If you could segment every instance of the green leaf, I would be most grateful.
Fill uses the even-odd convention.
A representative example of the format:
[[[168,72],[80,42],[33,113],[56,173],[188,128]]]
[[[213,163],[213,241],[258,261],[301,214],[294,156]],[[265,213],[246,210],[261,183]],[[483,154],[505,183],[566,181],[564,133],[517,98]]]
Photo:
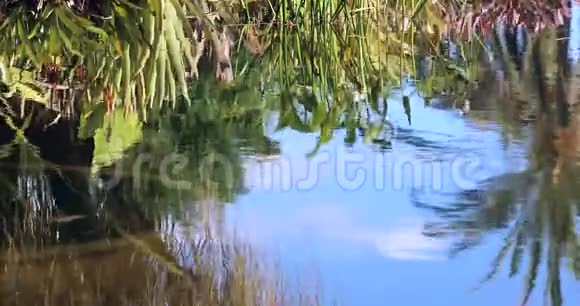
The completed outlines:
[[[74,21],[68,14],[64,8],[59,8],[55,9],[56,16],[57,16],[59,21],[62,22],[69,31],[71,31],[73,35],[81,35],[83,31],[84,32],[83,28]]]
[[[62,29],[58,28],[58,31],[57,31],[65,46],[68,51],[75,55],[78,55],[79,57],[83,57],[82,53],[77,49],[74,47],[72,42],[66,33],[64,33]]]
[[[102,103],[99,103],[92,106],[81,118],[80,126],[79,131],[79,138],[86,139],[94,136],[97,129],[102,127],[104,122],[104,118],[107,112],[106,104]]]
[[[49,54],[52,56],[58,56],[61,54],[62,50],[62,44],[61,40],[57,31],[53,30],[49,32]]]
[[[123,153],[134,144],[140,140],[142,136],[142,125],[136,113],[126,113],[120,108],[113,112],[104,114],[101,119],[100,124],[94,131],[94,141],[95,145],[93,161],[91,168],[92,173],[96,173],[100,169],[108,166],[123,157]]]
[[[39,66],[39,62],[34,51],[31,43],[26,32],[26,30],[22,22],[23,21],[19,19],[17,22],[17,27],[18,35],[20,39],[23,46],[25,52],[34,63]]]
[[[90,32],[97,34],[101,36],[101,38],[106,39],[108,36],[107,32],[104,30],[98,27],[91,25],[87,26],[86,25],[85,29]]]

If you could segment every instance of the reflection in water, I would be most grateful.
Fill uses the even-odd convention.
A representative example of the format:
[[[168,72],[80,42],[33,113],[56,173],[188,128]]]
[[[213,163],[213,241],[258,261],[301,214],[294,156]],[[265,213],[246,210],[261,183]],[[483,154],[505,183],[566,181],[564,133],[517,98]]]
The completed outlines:
[[[347,292],[390,294],[395,291],[463,296],[463,280],[451,280],[452,290],[420,288],[419,284],[436,285],[460,268],[462,256],[480,262],[491,237],[503,240],[482,283],[506,285],[498,279],[505,261],[509,277],[525,276],[521,304],[534,301],[534,289],[544,289],[551,305],[563,305],[567,292],[564,287],[567,274],[580,275],[580,257],[577,233],[579,167],[577,65],[570,65],[578,38],[562,39],[563,33],[577,33],[576,9],[571,20],[532,37],[521,26],[501,25],[480,42],[443,39],[435,34],[415,44],[434,48],[428,52],[412,54],[415,43],[413,35],[400,37],[374,24],[343,27],[322,26],[310,36],[286,26],[262,37],[270,47],[257,58],[242,52],[216,77],[239,80],[227,85],[214,82],[215,72],[200,66],[200,80],[190,87],[189,102],[156,109],[144,122],[137,114],[98,103],[88,105],[79,116],[59,118],[57,112],[27,98],[23,115],[14,111],[20,105],[16,98],[3,99],[9,111],[0,124],[0,263],[0,294],[7,305],[61,304],[80,305],[240,305],[319,304],[326,300],[321,292],[288,286],[283,272],[269,267],[248,243],[245,230],[285,248],[288,261],[316,251],[333,266],[328,274],[353,273],[346,278]],[[370,169],[368,156],[405,159],[421,163],[448,159],[447,155],[477,153],[495,162],[504,157],[495,151],[519,156],[524,167],[516,170],[508,161],[466,190],[446,185],[431,193],[425,193],[421,184],[374,188],[368,180],[352,194],[336,184],[337,168],[321,170],[309,192],[264,192],[251,187],[249,165],[274,165],[286,157],[295,173],[309,175],[311,161],[333,146],[368,157],[359,164]],[[232,216],[246,218],[239,236],[231,236]],[[381,296],[370,295],[351,302],[361,305],[381,303]],[[367,278],[384,267],[393,268],[375,281]],[[419,297],[392,298],[399,304]],[[401,173],[403,184],[414,178]],[[356,258],[354,268],[346,258]],[[377,252],[381,260],[367,254]]]
[[[224,305],[317,304],[316,297],[301,289],[299,298],[286,293],[286,288],[273,266],[255,260],[254,250],[221,234],[208,228],[207,211],[220,218],[219,203],[216,208],[204,207],[214,202],[225,203],[234,201],[236,196],[243,192],[241,158],[242,154],[276,154],[276,143],[255,129],[263,125],[263,116],[258,106],[250,106],[249,110],[235,108],[211,108],[211,102],[200,101],[194,107],[165,114],[147,127],[133,126],[144,140],[138,143],[94,137],[79,140],[75,134],[79,123],[65,119],[47,128],[41,135],[50,134],[51,138],[35,137],[39,130],[34,126],[25,128],[24,138],[18,132],[7,136],[1,161],[0,238],[2,272],[0,276],[0,293],[3,305]],[[169,179],[191,184],[179,189],[165,184],[162,164],[173,153],[187,158],[187,171],[169,172]],[[121,146],[122,159],[107,162],[101,157],[97,168],[92,167],[94,154],[108,144]],[[97,137],[103,132],[122,138],[131,133],[129,125],[110,122],[97,131]],[[61,146],[49,145],[55,141],[62,141]],[[207,156],[221,156],[215,162]],[[243,139],[243,148],[237,141]]]
[[[321,217],[313,221],[310,210],[297,203],[280,217],[275,209],[261,207],[252,210],[249,203],[231,214],[256,213],[261,209],[269,210],[260,217],[243,216],[243,224],[257,227],[256,232],[273,231],[256,236],[293,241],[298,236],[307,235],[315,241],[331,244],[340,241],[345,245],[361,248],[373,239],[380,252],[391,258],[411,260],[441,259],[440,250],[447,240],[456,241],[451,246],[452,261],[461,255],[482,259],[474,253],[483,252],[481,246],[487,244],[496,245],[485,239],[505,233],[489,272],[481,276],[485,282],[495,282],[502,270],[501,263],[507,262],[506,272],[511,278],[523,274],[524,286],[521,296],[522,305],[542,298],[532,298],[532,292],[546,292],[546,297],[552,305],[563,305],[566,295],[574,301],[573,291],[564,291],[564,280],[574,284],[567,276],[577,274],[577,203],[580,195],[576,192],[578,167],[577,124],[575,84],[578,80],[571,75],[576,66],[568,67],[568,49],[573,40],[561,39],[567,29],[549,29],[534,37],[528,37],[522,30],[507,27],[497,29],[494,39],[489,42],[493,56],[492,69],[474,70],[480,77],[477,87],[466,82],[464,87],[454,90],[450,99],[469,97],[472,101],[471,111],[464,119],[474,125],[486,125],[484,120],[498,121],[500,127],[491,131],[499,133],[507,152],[514,147],[521,151],[524,169],[513,169],[508,166],[478,182],[473,189],[440,193],[422,193],[412,189],[412,202],[422,211],[434,212],[439,220],[426,222],[422,236],[415,235],[417,231],[403,229],[384,232],[371,228],[367,231],[366,225],[344,220],[335,210],[327,207]],[[393,143],[379,152],[397,154],[397,149],[407,146],[438,156],[453,146],[448,142],[420,133],[415,119],[411,127],[397,126],[395,137],[388,138]],[[416,87],[421,96],[427,93],[440,97],[441,92],[427,91],[424,86],[435,79],[432,71],[421,71]],[[299,123],[310,122],[308,115],[315,112],[304,106],[295,118]],[[314,132],[301,125],[289,125],[294,129],[303,132]],[[353,132],[334,129],[332,135],[349,135]],[[287,133],[291,136],[281,136],[282,142],[299,143],[289,140],[297,134]],[[445,102],[434,101],[431,106],[446,109]],[[356,139],[346,143],[360,152]],[[486,137],[482,130],[473,134],[473,138]],[[340,195],[325,195],[340,203]],[[248,198],[259,201],[264,194]],[[383,124],[392,127],[396,123],[390,121]],[[389,102],[395,100],[401,97],[394,94]],[[434,123],[422,125],[435,129]],[[328,188],[325,181],[319,188]],[[275,220],[261,221],[261,217]],[[403,105],[405,113],[410,107]],[[291,213],[296,209],[303,213]],[[330,224],[322,220],[331,219]],[[302,233],[301,228],[310,229]],[[329,137],[327,144],[332,145]]]
[[[579,172],[578,122],[576,85],[577,77],[569,74],[577,68],[576,62],[567,64],[568,56],[573,60],[573,51],[567,54],[568,46],[577,42],[575,36],[566,44],[557,42],[556,33],[553,29],[530,41],[534,45],[527,49],[522,71],[503,71],[508,79],[497,81],[496,86],[503,86],[500,82],[508,82],[507,91],[492,90],[501,110],[503,103],[520,108],[535,109],[535,121],[530,130],[527,167],[523,170],[491,177],[483,181],[474,190],[465,190],[455,195],[448,195],[443,204],[436,204],[419,194],[415,195],[415,206],[434,212],[439,220],[425,224],[425,234],[431,237],[450,238],[456,241],[451,250],[452,254],[457,255],[484,243],[485,237],[499,230],[505,234],[503,243],[499,248],[484,282],[492,281],[502,270],[507,270],[510,277],[524,274],[524,288],[521,302],[526,305],[535,287],[545,288],[545,295],[551,305],[563,305],[564,299],[561,274],[570,271],[578,277],[580,269],[577,220],[580,197],[577,186],[580,181]],[[522,111],[511,112],[516,116],[511,115],[505,125],[506,129],[520,125],[530,117],[521,119]],[[503,69],[508,69],[513,59],[504,59]],[[543,270],[545,274],[544,284],[539,279]],[[536,72],[530,77],[525,74],[531,69]]]

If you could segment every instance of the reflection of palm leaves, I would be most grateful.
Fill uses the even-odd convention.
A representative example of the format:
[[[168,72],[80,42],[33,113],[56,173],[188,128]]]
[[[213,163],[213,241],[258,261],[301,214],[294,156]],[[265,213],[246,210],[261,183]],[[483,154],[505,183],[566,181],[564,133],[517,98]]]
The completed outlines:
[[[479,205],[461,205],[456,208],[429,207],[416,200],[416,204],[432,210],[445,219],[443,230],[434,224],[427,227],[430,235],[465,235],[469,238],[458,242],[454,251],[461,251],[476,244],[479,240],[468,239],[474,234],[481,235],[485,232],[504,227],[511,222],[510,228],[498,253],[492,262],[490,272],[483,278],[482,283],[493,279],[500,270],[503,262],[507,259],[509,264],[509,276],[512,277],[520,273],[523,257],[529,256],[522,299],[524,305],[528,301],[532,292],[537,286],[537,280],[543,252],[547,246],[546,260],[547,267],[546,294],[550,299],[552,305],[562,305],[562,297],[560,279],[560,263],[564,255],[574,261],[577,256],[571,249],[575,249],[577,238],[575,228],[576,207],[579,196],[572,188],[577,180],[571,168],[563,174],[567,179],[559,185],[554,185],[550,177],[552,171],[545,171],[540,175],[529,172],[513,175],[511,179],[495,178],[498,184],[484,185],[485,197],[479,200]],[[470,201],[469,194],[464,192],[463,203]],[[563,252],[563,247],[568,247],[569,255]]]
[[[523,304],[528,302],[532,293],[536,287],[541,265],[545,261],[547,277],[545,285],[545,295],[552,305],[558,306],[563,304],[560,274],[560,263],[565,259],[570,259],[573,265],[572,269],[577,273],[578,243],[576,221],[580,195],[577,186],[579,180],[577,161],[573,158],[562,156],[554,156],[555,148],[552,140],[554,121],[541,120],[537,123],[530,152],[530,164],[524,172],[494,178],[480,186],[480,190],[485,196],[472,206],[457,204],[444,208],[427,206],[418,201],[417,204],[433,210],[444,219],[441,225],[429,225],[432,235],[443,235],[438,228],[445,228],[444,236],[457,235],[461,237],[483,236],[487,232],[509,227],[504,242],[492,262],[491,269],[482,281],[490,281],[501,269],[501,265],[507,260],[509,264],[509,276],[513,277],[521,273],[524,258],[528,258],[524,279]],[[514,68],[512,55],[505,50],[501,50],[504,70],[507,74],[511,88],[520,93],[525,86],[538,94],[540,101],[533,94],[525,98],[532,98],[535,108],[545,112],[550,112],[545,106],[554,98],[553,93],[547,91],[549,84],[555,80],[555,74],[560,70],[557,59],[560,55],[554,42],[555,31],[548,31],[533,44],[536,48],[524,59],[522,71],[518,71]],[[482,238],[476,240],[463,238],[458,244],[457,251],[476,245]],[[530,60],[535,60],[535,69],[539,70],[540,79],[529,79],[526,72],[531,64]],[[459,203],[470,203],[469,192],[461,192]],[[550,118],[549,114],[539,114],[537,116]],[[516,110],[523,105],[515,105]]]

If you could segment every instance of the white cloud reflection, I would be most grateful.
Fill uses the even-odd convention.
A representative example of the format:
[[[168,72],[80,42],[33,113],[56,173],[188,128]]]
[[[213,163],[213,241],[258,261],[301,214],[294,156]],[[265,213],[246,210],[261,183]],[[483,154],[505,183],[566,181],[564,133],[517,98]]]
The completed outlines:
[[[421,231],[421,226],[411,225],[401,225],[388,230],[383,236],[376,238],[376,246],[379,252],[385,256],[390,258],[403,260],[443,261],[447,258],[446,254],[449,246],[447,241],[430,237],[424,236]]]
[[[427,237],[422,234],[423,222],[419,217],[399,218],[394,222],[385,219],[385,224],[375,225],[364,222],[363,216],[356,216],[346,205],[307,205],[301,204],[282,212],[262,211],[255,209],[234,212],[237,237],[247,239],[253,243],[274,242],[281,244],[297,241],[306,248],[320,248],[324,252],[325,246],[339,247],[345,251],[335,256],[355,256],[361,252],[371,252],[394,260],[433,261],[446,260],[446,255],[449,245],[448,241]]]

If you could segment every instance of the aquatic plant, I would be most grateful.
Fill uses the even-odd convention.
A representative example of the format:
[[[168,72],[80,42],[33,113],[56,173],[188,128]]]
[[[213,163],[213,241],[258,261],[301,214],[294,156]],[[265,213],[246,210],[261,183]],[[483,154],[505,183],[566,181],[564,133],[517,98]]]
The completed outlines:
[[[197,63],[203,51],[204,35],[199,28],[194,31],[187,13],[198,10],[191,2],[178,0],[144,0],[140,1],[103,2],[91,1],[62,2],[46,1],[11,1],[0,3],[2,10],[0,44],[2,48],[0,59],[4,67],[16,67],[23,72],[30,71],[36,76],[36,80],[18,78],[18,73],[4,74],[3,83],[13,86],[22,82],[38,90],[51,90],[51,100],[61,101],[65,91],[81,91],[82,103],[103,101],[110,111],[118,104],[123,105],[126,109],[140,112],[144,118],[147,108],[161,105],[166,101],[176,101],[178,95],[189,100],[187,78],[197,76]]]

